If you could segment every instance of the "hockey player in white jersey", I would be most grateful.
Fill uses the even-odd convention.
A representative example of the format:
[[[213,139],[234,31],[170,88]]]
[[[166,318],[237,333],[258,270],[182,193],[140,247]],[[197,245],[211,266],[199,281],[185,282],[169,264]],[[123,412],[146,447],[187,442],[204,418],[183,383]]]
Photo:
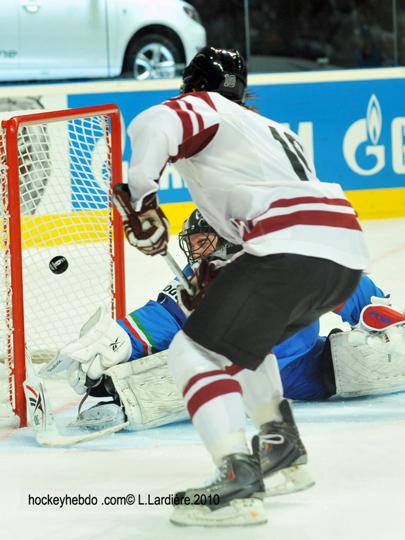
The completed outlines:
[[[320,182],[297,136],[283,126],[244,107],[247,74],[245,62],[238,52],[209,47],[200,51],[185,70],[181,96],[142,112],[129,126],[132,148],[128,186],[120,185],[115,192],[116,204],[122,216],[128,241],[147,255],[166,253],[168,237],[167,221],[158,204],[157,195],[159,177],[166,163],[170,160],[185,179],[192,196],[202,214],[220,235],[229,241],[243,246],[244,253],[224,268],[170,346],[169,365],[195,426],[218,468],[218,477],[210,485],[180,492],[172,521],[184,525],[245,525],[266,522],[261,499],[264,489],[263,476],[274,467],[300,465],[306,454],[293,420],[289,404],[283,398],[277,363],[271,351],[275,345],[342,303],[355,289],[368,259],[361,229],[355,213],[339,185]],[[244,405],[262,437],[254,436],[251,449],[246,438]],[[244,368],[252,374],[242,387],[231,374]],[[262,471],[259,463],[260,441],[266,441],[266,450],[260,457],[266,464]]]

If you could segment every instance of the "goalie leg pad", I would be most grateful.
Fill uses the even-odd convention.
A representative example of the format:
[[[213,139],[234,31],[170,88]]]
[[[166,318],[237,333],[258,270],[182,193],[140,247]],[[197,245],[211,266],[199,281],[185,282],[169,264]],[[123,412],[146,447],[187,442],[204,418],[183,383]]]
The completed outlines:
[[[365,334],[363,330],[357,329],[352,331],[337,333],[330,336],[331,353],[336,383],[336,397],[351,397],[375,395],[405,390],[405,353],[392,353],[389,341],[384,348],[384,342],[381,338],[378,349],[363,338]],[[397,326],[394,330],[400,330]]]
[[[164,425],[189,418],[183,399],[168,369],[167,362],[167,350],[162,352],[134,361],[112,367],[106,372],[111,378],[123,405],[129,422],[129,430],[140,430]]]

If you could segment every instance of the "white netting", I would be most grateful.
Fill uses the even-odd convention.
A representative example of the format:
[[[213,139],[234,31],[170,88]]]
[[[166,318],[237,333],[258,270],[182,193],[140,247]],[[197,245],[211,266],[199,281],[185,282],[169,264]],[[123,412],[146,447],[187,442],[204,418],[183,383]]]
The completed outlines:
[[[101,303],[112,308],[113,296],[113,268],[111,204],[111,180],[110,121],[107,115],[33,125],[20,126],[18,137],[18,152],[22,240],[25,337],[35,360],[45,361],[51,359],[57,349],[77,337],[81,326]],[[9,214],[5,165],[5,129],[0,132],[0,154],[2,201],[0,212],[1,223],[0,262],[0,357],[6,360],[12,328],[9,316],[12,310],[10,275],[8,224]],[[62,269],[67,264],[67,268],[58,274],[50,268]]]

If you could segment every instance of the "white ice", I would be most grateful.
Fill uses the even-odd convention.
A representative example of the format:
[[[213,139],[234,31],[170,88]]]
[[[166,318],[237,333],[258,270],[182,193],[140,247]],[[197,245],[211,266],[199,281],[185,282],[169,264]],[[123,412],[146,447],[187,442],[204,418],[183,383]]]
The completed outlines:
[[[169,523],[170,506],[102,506],[103,497],[133,494],[145,501],[147,496],[168,495],[181,488],[197,485],[212,474],[211,463],[191,424],[187,422],[166,427],[137,433],[124,432],[68,449],[48,449],[37,446],[30,429],[0,431],[0,537],[12,540],[58,540],[89,539],[104,540],[151,539],[155,540],[204,539],[209,534],[218,539],[295,540],[405,540],[405,392],[380,397],[356,399],[330,403],[295,404],[296,417],[309,454],[311,472],[317,484],[308,491],[271,499],[266,504],[269,523],[252,529],[236,528],[225,529],[179,528]],[[373,263],[371,276],[382,288],[391,293],[395,305],[405,307],[404,269],[405,265],[405,219],[364,222]],[[128,308],[135,308],[154,295],[172,276],[161,257],[145,258],[131,248],[127,253],[127,290]],[[78,398],[59,381],[51,386],[51,396],[59,421],[65,423],[73,417]],[[96,506],[33,506],[28,504],[28,497],[48,496],[91,496],[99,498]],[[337,317],[330,315],[322,319],[323,332],[339,324]],[[175,238],[172,238],[172,253],[181,261]]]

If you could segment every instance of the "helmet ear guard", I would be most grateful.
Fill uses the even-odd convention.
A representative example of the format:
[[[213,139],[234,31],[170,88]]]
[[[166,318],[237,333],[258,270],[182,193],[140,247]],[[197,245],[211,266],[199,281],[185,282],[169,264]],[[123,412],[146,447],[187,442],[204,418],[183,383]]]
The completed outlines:
[[[243,103],[245,98],[246,90],[246,84],[241,78],[236,75],[232,73],[224,73],[224,78],[221,82],[217,90],[220,94],[229,99],[233,101]]]

